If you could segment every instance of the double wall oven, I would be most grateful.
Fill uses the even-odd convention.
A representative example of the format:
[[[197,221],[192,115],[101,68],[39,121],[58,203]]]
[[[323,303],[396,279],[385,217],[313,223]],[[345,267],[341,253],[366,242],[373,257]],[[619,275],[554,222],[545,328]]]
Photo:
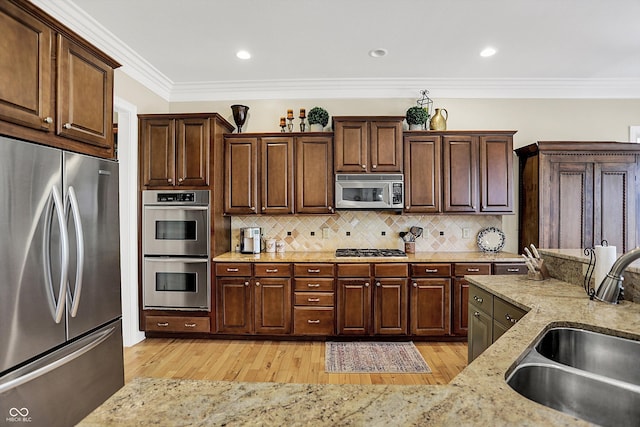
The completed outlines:
[[[208,190],[182,190],[180,191],[144,191],[142,196],[143,208],[142,228],[143,274],[143,306],[147,309],[210,310],[211,291],[210,276],[210,195]]]

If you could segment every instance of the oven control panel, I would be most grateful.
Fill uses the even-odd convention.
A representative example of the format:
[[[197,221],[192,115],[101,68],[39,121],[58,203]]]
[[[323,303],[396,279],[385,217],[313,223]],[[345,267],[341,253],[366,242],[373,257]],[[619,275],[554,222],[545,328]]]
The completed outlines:
[[[142,192],[142,201],[145,206],[179,205],[208,206],[210,199],[210,194],[209,190],[186,190],[170,191],[146,190]]]
[[[195,194],[192,192],[187,192],[183,193],[157,193],[157,202],[195,202]]]

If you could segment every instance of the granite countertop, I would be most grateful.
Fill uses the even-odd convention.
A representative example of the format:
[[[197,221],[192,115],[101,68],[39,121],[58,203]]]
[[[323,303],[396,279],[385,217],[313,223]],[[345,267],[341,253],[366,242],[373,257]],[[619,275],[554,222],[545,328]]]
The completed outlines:
[[[418,252],[414,254],[409,254],[405,257],[336,257],[334,252],[327,251],[315,252],[302,251],[294,252],[276,253],[244,254],[233,252],[228,252],[213,258],[213,262],[308,262],[357,263],[373,262],[380,263],[385,262],[390,263],[405,262],[409,263],[418,262],[523,262],[522,258],[516,254],[506,252],[492,253],[486,253],[478,251],[458,252]]]
[[[327,385],[221,382],[145,378],[132,381],[81,422],[81,426],[139,425],[144,424],[167,425],[334,425],[375,426],[403,425],[580,426],[590,424],[533,402],[516,393],[505,383],[505,375],[521,354],[551,325],[585,325],[589,328],[625,336],[640,336],[640,305],[626,301],[616,306],[589,300],[580,286],[554,279],[539,282],[527,280],[525,276],[466,276],[470,281],[505,300],[529,311],[523,318],[447,385],[435,386]]]

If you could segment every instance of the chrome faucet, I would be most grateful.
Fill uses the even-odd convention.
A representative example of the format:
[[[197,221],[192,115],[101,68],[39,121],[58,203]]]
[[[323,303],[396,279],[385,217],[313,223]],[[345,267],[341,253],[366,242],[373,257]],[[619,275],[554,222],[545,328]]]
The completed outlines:
[[[622,283],[624,279],[623,274],[627,267],[634,261],[640,258],[640,247],[638,247],[622,255],[616,260],[611,269],[600,285],[595,295],[595,299],[612,304],[617,304],[619,300],[623,298],[623,293],[624,289]]]

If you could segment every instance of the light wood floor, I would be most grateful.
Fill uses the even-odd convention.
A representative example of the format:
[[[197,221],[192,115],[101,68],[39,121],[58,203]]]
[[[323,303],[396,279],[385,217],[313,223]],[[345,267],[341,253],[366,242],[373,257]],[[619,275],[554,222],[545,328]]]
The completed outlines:
[[[125,348],[125,382],[137,377],[150,377],[258,382],[357,384],[395,384],[399,385],[446,384],[466,366],[467,356],[467,342],[453,343],[431,342],[414,342],[433,372],[429,374],[400,374],[396,373],[380,374],[342,374],[325,372],[325,343],[317,341],[269,341],[223,340],[167,339],[147,339],[133,347]]]

